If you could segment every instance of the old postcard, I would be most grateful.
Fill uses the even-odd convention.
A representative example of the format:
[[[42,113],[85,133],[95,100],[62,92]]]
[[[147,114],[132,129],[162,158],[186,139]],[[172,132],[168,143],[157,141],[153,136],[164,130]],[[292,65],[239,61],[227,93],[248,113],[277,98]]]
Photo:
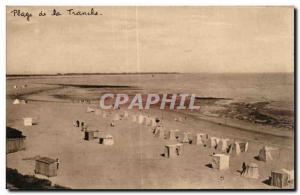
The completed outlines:
[[[227,7],[181,6],[96,6],[92,7],[78,6],[8,6],[6,10],[6,49],[6,187],[11,190],[44,189],[52,190],[97,189],[101,190],[114,189],[265,189],[280,190],[295,189],[294,178],[295,163],[294,62],[294,8],[286,6],[254,6],[250,7],[236,6]]]

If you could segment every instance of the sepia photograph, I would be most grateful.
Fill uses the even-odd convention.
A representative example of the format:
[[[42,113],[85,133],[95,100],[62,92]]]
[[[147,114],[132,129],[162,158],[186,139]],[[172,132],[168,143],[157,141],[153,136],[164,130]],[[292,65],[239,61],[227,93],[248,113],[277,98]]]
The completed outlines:
[[[283,190],[296,190],[296,181],[295,93],[295,7],[291,6],[52,6],[6,6],[6,157],[6,187],[9,191],[36,190]]]

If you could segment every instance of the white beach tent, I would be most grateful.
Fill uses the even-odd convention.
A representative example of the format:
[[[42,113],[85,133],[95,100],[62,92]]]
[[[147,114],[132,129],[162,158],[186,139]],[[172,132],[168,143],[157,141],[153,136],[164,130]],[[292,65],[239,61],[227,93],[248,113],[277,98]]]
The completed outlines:
[[[181,142],[184,143],[189,143],[190,142],[189,137],[190,133],[188,132],[183,132],[183,137]]]
[[[278,157],[279,155],[279,149],[274,147],[265,146],[261,149],[260,150],[258,155],[258,159],[261,161],[265,161],[266,162],[270,161],[274,159],[274,156]],[[276,156],[277,154],[278,156]]]
[[[176,130],[169,130],[167,137],[167,139],[172,141],[173,140],[177,140],[176,137]]]
[[[218,145],[220,138],[214,137],[210,137],[208,146],[211,148],[214,148]]]
[[[248,150],[249,145],[248,142],[239,142],[239,145],[241,152],[247,152]]]
[[[161,127],[162,128],[158,128],[155,134],[156,137],[164,139],[165,137],[165,129]]]
[[[170,145],[165,145],[164,156],[168,158],[171,158],[181,156],[183,153],[183,144],[168,144]]]
[[[154,127],[157,125],[156,120],[156,118],[152,117],[151,118],[151,126]]]
[[[203,140],[203,136],[204,138],[206,134],[201,133],[197,133],[197,134],[193,136],[192,144],[194,144],[199,145],[204,143]]]
[[[288,176],[288,181],[293,181],[294,179],[294,174],[295,176],[294,170],[281,169],[281,171],[285,172]]]
[[[146,126],[150,126],[152,122],[152,121],[151,117],[147,116],[145,116],[145,124]]]
[[[239,142],[233,142],[235,143],[231,143],[229,148],[229,152],[227,153],[234,155],[239,155],[241,152],[240,146]]]
[[[229,139],[220,139],[217,145],[217,148],[216,149],[221,152],[227,152],[228,147],[228,143]]]
[[[115,144],[114,143],[113,136],[111,135],[107,135],[105,136],[100,138],[99,140],[100,144],[111,146]]]
[[[25,117],[24,119],[23,117],[24,126],[32,126],[33,122],[33,118],[31,117]]]
[[[20,104],[20,100],[19,99],[15,99],[13,102],[13,104]]]
[[[229,167],[229,156],[224,154],[216,154],[212,156],[212,167],[215,169],[221,170],[228,169]]]
[[[87,106],[86,112],[88,113],[95,112],[95,109],[88,107]]]
[[[141,113],[138,117],[138,122],[139,124],[143,124],[144,118],[144,117]]]
[[[129,115],[127,111],[124,111],[123,114],[124,119],[125,118],[129,117]]]

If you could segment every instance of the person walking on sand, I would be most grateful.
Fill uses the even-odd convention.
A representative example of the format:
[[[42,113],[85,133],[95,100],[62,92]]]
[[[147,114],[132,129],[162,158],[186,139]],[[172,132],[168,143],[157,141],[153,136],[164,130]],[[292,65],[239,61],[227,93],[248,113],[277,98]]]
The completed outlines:
[[[244,161],[242,165],[242,170],[241,174],[243,174],[246,170],[246,163]]]
[[[59,169],[59,163],[60,165],[59,160],[57,157],[56,161],[57,165],[57,169]]]

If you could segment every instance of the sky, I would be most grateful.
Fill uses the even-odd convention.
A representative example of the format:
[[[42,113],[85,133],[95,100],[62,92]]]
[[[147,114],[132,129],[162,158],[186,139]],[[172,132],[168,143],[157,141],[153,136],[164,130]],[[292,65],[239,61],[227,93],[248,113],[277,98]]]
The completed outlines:
[[[81,16],[69,15],[66,10],[71,9],[78,11],[89,11],[91,7],[7,7],[6,41],[7,47],[7,59],[6,70],[7,74],[45,74],[68,73],[108,73],[131,72],[155,72],[230,73],[261,72],[294,72],[294,7],[288,7],[93,7],[93,10],[98,12],[98,16]],[[14,16],[10,11],[18,9],[23,12],[30,12],[33,16],[27,21],[26,17]],[[50,16],[53,9],[62,12],[61,16]],[[40,10],[48,15],[42,17],[38,16]]]

